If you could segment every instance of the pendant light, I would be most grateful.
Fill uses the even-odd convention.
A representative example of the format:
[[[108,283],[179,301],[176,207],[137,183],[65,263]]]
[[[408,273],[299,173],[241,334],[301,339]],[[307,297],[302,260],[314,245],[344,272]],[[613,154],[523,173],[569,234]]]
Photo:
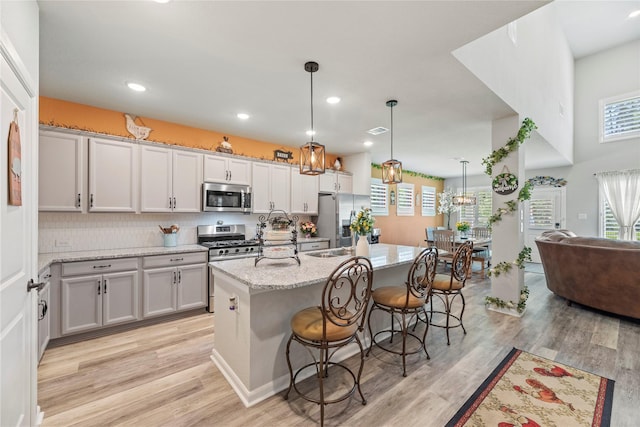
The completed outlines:
[[[463,160],[459,163],[462,163],[463,174],[462,175],[462,181],[463,189],[461,195],[457,195],[452,198],[453,205],[460,206],[467,206],[476,205],[476,196],[470,196],[466,194],[466,168],[468,161]]]
[[[387,161],[382,164],[382,182],[386,184],[393,184],[402,183],[402,164],[400,161],[393,159],[393,107],[397,105],[398,101],[396,100],[390,100],[386,102],[386,106],[390,107],[391,111],[391,124],[390,128],[391,142],[391,159]]]
[[[325,173],[325,147],[322,145],[314,141],[313,110],[313,73],[319,70],[319,64],[315,62],[308,62],[304,64],[305,71],[310,72],[311,80],[311,141],[300,147],[300,174],[307,175],[317,175]]]

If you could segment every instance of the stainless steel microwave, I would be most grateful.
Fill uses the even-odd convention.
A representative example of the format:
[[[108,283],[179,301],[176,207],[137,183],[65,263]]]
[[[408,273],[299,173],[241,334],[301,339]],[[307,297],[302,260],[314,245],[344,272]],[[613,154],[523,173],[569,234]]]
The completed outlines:
[[[243,185],[236,185],[217,183],[210,183],[206,182],[203,184],[202,211],[229,212],[236,212],[251,213],[251,187]]]

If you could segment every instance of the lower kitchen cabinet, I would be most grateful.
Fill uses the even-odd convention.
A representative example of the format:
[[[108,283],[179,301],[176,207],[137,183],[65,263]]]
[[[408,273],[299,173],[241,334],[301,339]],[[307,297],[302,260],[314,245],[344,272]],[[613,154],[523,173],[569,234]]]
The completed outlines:
[[[46,271],[39,275],[38,282],[45,284],[38,292],[38,360],[40,361],[50,340],[51,334],[50,324],[51,324],[49,309],[51,301],[50,294],[51,296],[50,270],[46,268]]]
[[[185,254],[165,256],[165,255],[145,257],[143,261],[143,318],[158,316],[180,311],[207,306],[207,252]],[[200,262],[197,264],[190,264],[193,262]],[[163,267],[156,267],[160,265],[166,265]]]
[[[138,284],[138,272],[135,270],[122,272],[65,278],[61,279],[61,334],[65,335],[90,330],[121,323],[134,321],[139,319],[138,300],[139,291]]]

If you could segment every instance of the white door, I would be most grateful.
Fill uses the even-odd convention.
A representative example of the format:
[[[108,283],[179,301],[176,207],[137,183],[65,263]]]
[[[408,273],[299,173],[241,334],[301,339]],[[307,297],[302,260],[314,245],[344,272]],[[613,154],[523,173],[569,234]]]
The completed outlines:
[[[143,145],[140,149],[141,169],[140,167],[141,196],[141,212],[171,212],[173,204],[172,181],[172,150],[161,147]]]
[[[291,188],[291,179],[289,166],[271,165],[270,188],[271,199],[273,203],[273,209],[282,210],[286,212],[290,212]]]
[[[37,87],[25,72],[22,63],[17,59],[10,66],[4,56],[0,55],[0,138],[3,147],[0,151],[0,363],[0,426],[34,425],[37,421],[37,365],[38,361],[37,342],[37,292],[26,290],[30,279],[37,280],[37,187],[38,178],[37,115]],[[9,165],[7,144],[10,124],[15,118],[19,126],[21,156],[12,156],[11,177],[21,184],[21,206],[8,204],[8,189]],[[13,70],[19,70],[20,78]]]
[[[89,211],[98,212],[136,212],[137,207],[139,166],[138,159],[138,145],[127,142],[93,138],[89,138]]]
[[[525,244],[532,249],[531,256],[533,262],[540,263],[541,261],[537,246],[534,241],[541,233],[547,230],[565,228],[566,220],[565,216],[566,208],[566,192],[564,187],[534,187],[532,194],[531,199],[525,203]]]
[[[201,212],[201,201],[203,169],[203,155],[198,153],[187,151],[174,150],[173,155],[173,212]]]

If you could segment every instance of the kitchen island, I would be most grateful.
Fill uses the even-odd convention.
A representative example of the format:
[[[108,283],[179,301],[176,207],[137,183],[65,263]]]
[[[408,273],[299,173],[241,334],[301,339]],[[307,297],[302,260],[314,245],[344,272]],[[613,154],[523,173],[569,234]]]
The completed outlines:
[[[319,257],[313,255],[330,253],[336,249],[325,250],[299,254],[300,266],[292,259],[263,259],[255,266],[252,258],[214,262],[210,263],[215,289],[215,335],[212,359],[243,402],[248,407],[285,389],[290,381],[285,356],[286,343],[290,333],[290,317],[301,308],[320,305],[322,290],[330,273],[351,255]],[[382,244],[375,244],[370,247],[370,259],[374,269],[373,278],[373,288],[390,284],[404,284],[411,263],[423,248]],[[291,353],[292,364],[296,366],[308,357],[306,351],[297,346],[292,346]],[[346,348],[341,358],[349,357],[358,350],[355,346]],[[362,340],[368,345],[369,337],[366,330]]]

